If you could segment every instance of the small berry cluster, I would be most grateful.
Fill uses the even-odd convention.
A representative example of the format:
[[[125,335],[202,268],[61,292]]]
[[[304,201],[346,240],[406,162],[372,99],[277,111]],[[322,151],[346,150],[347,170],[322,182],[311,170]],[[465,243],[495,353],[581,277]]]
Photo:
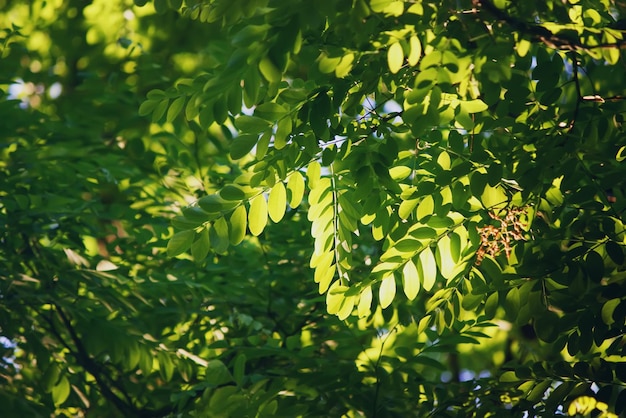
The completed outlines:
[[[480,265],[486,254],[495,258],[503,249],[508,260],[510,256],[512,248],[512,242],[516,241],[525,240],[523,233],[525,226],[520,220],[520,216],[527,213],[525,208],[507,208],[504,217],[501,217],[493,211],[489,211],[489,216],[500,223],[500,228],[490,224],[477,229],[481,238],[480,247],[477,252],[476,265]]]

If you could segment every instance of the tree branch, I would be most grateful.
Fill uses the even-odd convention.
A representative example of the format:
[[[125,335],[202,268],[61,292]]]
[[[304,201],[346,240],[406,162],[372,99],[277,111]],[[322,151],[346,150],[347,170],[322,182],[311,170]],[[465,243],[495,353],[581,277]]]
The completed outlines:
[[[594,45],[588,45],[575,37],[564,36],[553,32],[541,25],[529,23],[508,14],[494,5],[491,0],[472,0],[472,4],[477,10],[486,12],[490,14],[500,21],[504,22],[523,35],[531,38],[531,40],[542,42],[551,48],[557,49],[574,51],[579,50],[588,50],[596,48],[626,48],[626,39],[611,43],[601,43]]]

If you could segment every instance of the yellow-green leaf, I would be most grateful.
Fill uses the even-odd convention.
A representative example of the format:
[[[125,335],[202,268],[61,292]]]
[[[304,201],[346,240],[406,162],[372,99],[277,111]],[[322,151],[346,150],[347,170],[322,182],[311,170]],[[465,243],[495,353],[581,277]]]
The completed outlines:
[[[287,183],[287,195],[289,206],[292,208],[296,208],[300,204],[302,200],[304,195],[305,185],[304,179],[302,175],[299,171],[296,171],[291,174]]]
[[[256,236],[260,235],[263,231],[267,223],[268,219],[268,213],[267,202],[262,194],[253,198],[250,203],[250,209],[248,215],[248,227],[252,235]]]
[[[388,64],[390,71],[394,74],[398,72],[401,68],[403,64],[404,58],[404,54],[402,46],[399,42],[395,42],[389,47],[387,56]]]
[[[507,201],[507,196],[503,189],[497,186],[493,187],[487,184],[481,196],[481,200],[485,208],[491,209],[505,206]]]
[[[418,270],[421,274],[420,275],[422,278],[422,286],[426,291],[430,291],[433,287],[435,283],[436,278],[437,268],[435,258],[431,249],[427,247],[420,253],[418,261]]]
[[[278,223],[283,217],[285,213],[286,207],[286,190],[283,181],[278,181],[274,186],[271,191],[269,195],[268,202],[268,213],[270,218],[273,222]]]
[[[309,164],[307,171],[307,176],[310,190],[311,189],[315,188],[320,179],[321,173],[321,167],[318,161],[314,161]]]
[[[421,220],[428,216],[433,214],[434,210],[434,200],[432,195],[426,195],[420,202],[417,208],[416,215],[418,220],[422,221]]]
[[[418,63],[421,56],[422,51],[422,47],[421,43],[419,39],[415,34],[409,40],[410,47],[410,51],[409,55],[407,59],[410,66],[414,66]]]
[[[360,294],[359,303],[357,307],[357,313],[360,318],[366,317],[370,314],[371,310],[371,305],[373,296],[371,286],[367,286]]]
[[[451,251],[451,240],[449,235],[445,235],[437,242],[436,253],[436,258],[438,262],[442,276],[447,279],[452,279],[455,272],[456,264],[453,259]]]
[[[349,53],[344,55],[334,69],[336,77],[342,78],[348,75],[352,69],[354,60],[354,53]]]
[[[460,104],[462,110],[467,113],[476,113],[484,111],[488,109],[488,105],[478,98],[473,100],[465,101],[461,101]]]
[[[356,298],[353,296],[344,296],[344,299],[338,312],[337,311],[337,316],[339,320],[343,320],[347,318],[352,312],[354,308],[355,300]]]
[[[345,298],[345,291],[349,288],[341,285],[339,279],[330,286],[326,296],[327,308],[327,312],[330,314],[336,314],[338,313]]]
[[[379,294],[380,305],[384,309],[390,305],[394,298],[396,293],[396,287],[395,278],[392,272],[388,272],[382,280],[380,285]]]
[[[326,269],[319,267],[315,269],[314,279],[316,283],[317,282],[319,286],[318,290],[319,294],[323,294],[328,288],[335,274],[336,270],[336,265],[332,264]]]
[[[70,385],[69,380],[64,375],[53,388],[51,392],[53,401],[56,406],[63,404],[67,399],[70,393]]]
[[[419,292],[420,287],[420,283],[417,268],[413,261],[409,260],[404,266],[402,272],[403,276],[402,277],[403,289],[406,296],[409,300],[413,300]]]
[[[274,64],[269,58],[265,57],[259,63],[259,69],[264,78],[265,78],[270,82],[280,82],[282,78],[282,73]]]

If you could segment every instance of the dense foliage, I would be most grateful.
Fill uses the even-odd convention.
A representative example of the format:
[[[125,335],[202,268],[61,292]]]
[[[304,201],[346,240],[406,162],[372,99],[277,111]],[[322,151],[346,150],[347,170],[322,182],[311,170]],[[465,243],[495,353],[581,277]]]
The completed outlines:
[[[0,338],[0,403],[9,416],[239,417],[308,416],[618,416],[626,406],[626,298],[625,227],[626,189],[625,4],[617,0],[528,1],[270,0],[35,0],[27,2],[0,0]]]

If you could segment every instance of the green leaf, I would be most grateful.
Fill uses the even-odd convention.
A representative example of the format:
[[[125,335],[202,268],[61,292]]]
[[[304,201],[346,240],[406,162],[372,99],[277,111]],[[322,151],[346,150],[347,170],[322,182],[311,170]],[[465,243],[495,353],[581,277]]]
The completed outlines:
[[[61,369],[57,363],[53,362],[48,367],[44,373],[41,379],[41,384],[43,388],[46,393],[50,393],[57,384],[61,375]]]
[[[192,256],[195,261],[200,261],[206,258],[208,254],[210,247],[210,243],[208,230],[204,227],[201,232],[198,233],[196,239],[191,246],[191,252]]]
[[[168,109],[166,119],[167,122],[170,123],[179,115],[183,108],[185,103],[186,97],[182,96],[173,100]]]
[[[66,401],[69,396],[70,392],[70,382],[64,375],[52,389],[51,393],[52,395],[52,399],[54,403],[57,407],[61,405]]]
[[[220,196],[225,200],[232,201],[240,201],[245,199],[246,195],[244,191],[239,187],[235,185],[225,185],[219,192]]]
[[[318,67],[321,73],[328,74],[334,72],[337,67],[341,61],[341,57],[337,56],[333,57],[330,57],[324,52],[320,54]]]
[[[265,79],[271,82],[276,83],[281,81],[282,77],[282,73],[270,59],[266,57],[262,59],[259,63],[259,70]]]
[[[300,205],[304,195],[305,185],[304,179],[302,175],[299,171],[294,171],[289,177],[287,184],[287,197],[290,208],[295,208]]]
[[[224,211],[232,209],[240,203],[236,201],[228,201],[224,199],[218,194],[211,194],[213,195],[208,195],[198,200],[198,204],[202,210],[211,214],[218,214]]]
[[[511,320],[514,320],[517,316],[519,312],[520,308],[520,300],[519,289],[516,287],[512,287],[508,292],[505,299],[504,306],[506,312]]]
[[[624,263],[625,259],[623,250],[621,245],[620,245],[614,241],[607,241],[605,245],[606,252],[610,258],[616,265],[620,266]]]
[[[141,104],[139,108],[138,113],[140,116],[146,116],[153,112],[156,107],[159,103],[161,101],[157,100],[146,100]]]
[[[191,246],[193,242],[196,233],[192,230],[177,232],[169,241],[167,245],[167,252],[169,257],[174,257],[183,253],[188,250]]]
[[[419,292],[420,286],[420,282],[418,272],[416,266],[411,259],[404,266],[402,272],[402,277],[403,289],[406,296],[409,300],[413,300]]]
[[[232,37],[231,42],[233,46],[241,47],[245,47],[249,46],[252,42],[257,41],[264,39],[266,34],[271,27],[271,26],[267,24],[261,25],[246,25],[240,30]]]
[[[250,203],[250,207],[248,215],[248,227],[252,235],[256,236],[260,235],[263,231],[267,223],[268,219],[268,213],[267,202],[263,195],[258,195],[252,199]]]
[[[268,102],[256,106],[254,111],[254,115],[267,121],[274,122],[276,121],[288,113],[288,110],[283,106],[277,103],[273,102]]]
[[[387,308],[390,305],[394,298],[396,293],[396,287],[395,278],[392,272],[388,272],[383,278],[380,285],[379,292],[379,298],[380,304],[383,309]]]
[[[613,319],[613,314],[615,310],[621,302],[621,298],[615,298],[609,300],[603,304],[601,311],[601,315],[603,322],[607,325],[612,325],[615,321],[614,317]]]
[[[243,353],[239,353],[235,358],[233,369],[233,376],[235,383],[240,387],[243,383],[245,372],[245,366],[247,359],[246,355]]]
[[[256,144],[258,139],[258,135],[248,134],[242,134],[234,139],[230,147],[230,155],[232,159],[236,160],[242,158],[248,154],[253,148]]]
[[[278,223],[283,217],[285,213],[286,207],[286,190],[282,181],[278,181],[271,190],[269,195],[268,202],[268,211],[269,217],[273,222]]]
[[[229,237],[231,245],[237,245],[242,242],[245,237],[246,230],[247,224],[247,215],[245,206],[241,205],[236,208],[232,213],[229,221],[230,229]]]
[[[255,116],[241,115],[235,121],[235,127],[242,132],[247,133],[253,133],[257,134],[265,130],[270,124],[265,120]]]
[[[395,42],[389,47],[387,57],[388,65],[391,73],[396,74],[402,67],[404,60],[404,54],[402,46],[399,42]]]
[[[590,279],[595,282],[600,282],[604,274],[604,262],[602,256],[598,252],[594,251],[590,251],[585,258],[585,269]]]
[[[284,148],[287,145],[289,136],[292,131],[292,122],[291,118],[285,117],[287,118],[283,118],[278,122],[274,136],[274,147],[279,150]]]
[[[156,105],[153,111],[152,116],[152,122],[154,123],[158,123],[162,118],[164,116],[169,104],[169,99],[163,99]]]
[[[214,223],[209,231],[210,244],[217,254],[224,254],[228,248],[230,240],[229,239],[228,229],[228,225],[224,217],[219,217]]]
[[[213,387],[217,387],[234,381],[233,377],[224,363],[219,360],[213,359],[208,362],[205,373],[206,377],[206,382]]]
[[[557,314],[550,311],[545,311],[541,317],[536,319],[534,323],[534,328],[538,338],[542,341],[550,343],[555,341],[558,336],[559,332],[559,318]]]
[[[327,142],[330,138],[328,124],[328,120],[330,116],[331,108],[331,102],[327,92],[320,92],[314,100],[310,110],[309,119],[311,128],[317,137]]]

